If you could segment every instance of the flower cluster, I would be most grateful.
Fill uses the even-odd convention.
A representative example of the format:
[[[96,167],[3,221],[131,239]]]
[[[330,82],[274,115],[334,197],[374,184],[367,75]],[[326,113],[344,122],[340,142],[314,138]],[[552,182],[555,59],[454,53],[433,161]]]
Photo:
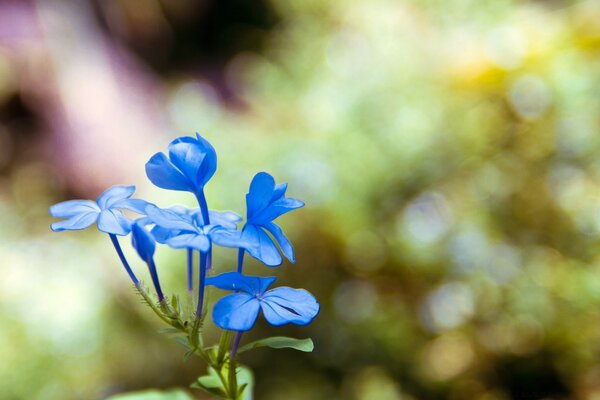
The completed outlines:
[[[290,262],[295,263],[293,247],[281,228],[273,222],[283,214],[303,206],[303,202],[286,196],[287,184],[277,184],[272,176],[263,171],[255,175],[246,194],[247,218],[242,230],[237,230],[242,218],[235,213],[209,210],[203,189],[217,170],[217,155],[212,145],[197,133],[195,137],[183,137],[173,140],[168,146],[168,154],[156,153],[146,164],[146,174],[153,184],[164,189],[190,192],[196,197],[199,207],[194,210],[179,206],[163,208],[144,200],[131,198],[135,191],[135,186],[113,186],[100,195],[97,200],[70,200],[51,206],[50,215],[64,219],[51,225],[53,231],[76,230],[84,229],[96,223],[99,230],[108,234],[125,269],[135,286],[158,315],[173,327],[186,335],[189,350],[202,356],[217,373],[221,370],[227,353],[231,363],[235,357],[242,333],[253,328],[261,310],[267,322],[275,326],[287,324],[305,325],[311,322],[319,312],[319,304],[307,290],[283,287],[267,290],[275,281],[275,277],[256,277],[243,274],[244,254],[248,254],[270,267],[282,265],[284,255]],[[182,311],[177,296],[170,298],[163,293],[154,256],[157,242],[175,249],[187,249],[187,288],[190,293],[197,291],[194,315],[188,316]],[[215,303],[212,312],[213,322],[228,334],[232,331],[237,332],[234,340],[227,334],[219,346],[219,356],[215,358],[201,346],[201,327],[205,312],[205,289],[207,285],[233,292],[223,297]],[[158,302],[153,301],[126,259],[117,238],[131,234],[132,247],[147,266]],[[212,249],[213,245],[238,249],[238,271],[226,272],[212,277]],[[216,389],[199,386],[212,393],[219,390],[223,398],[237,398],[240,388],[233,385],[229,376],[228,384]],[[197,286],[195,280],[195,253],[199,253],[199,260]],[[125,216],[121,210],[127,210],[138,215],[135,219]],[[291,338],[289,347],[298,348]],[[279,347],[287,347],[281,345],[281,338],[277,338]],[[270,345],[267,339],[263,345]]]

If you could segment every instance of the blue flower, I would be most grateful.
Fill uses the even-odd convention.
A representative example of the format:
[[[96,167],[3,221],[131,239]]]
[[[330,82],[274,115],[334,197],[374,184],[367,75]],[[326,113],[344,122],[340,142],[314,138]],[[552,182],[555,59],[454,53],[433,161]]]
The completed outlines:
[[[143,225],[138,222],[132,224],[131,234],[132,236],[132,246],[134,247],[141,259],[145,261],[148,267],[158,298],[161,303],[164,302],[164,295],[162,291],[156,267],[153,258],[155,252],[156,244],[155,240],[151,233],[146,230]]]
[[[229,211],[222,212],[211,210],[209,212],[211,225],[217,225],[228,230],[237,231],[237,224],[243,219],[238,215]],[[196,224],[200,226],[204,225],[200,209],[191,209],[181,206],[173,206],[166,209],[167,211],[171,211],[177,214],[191,224]],[[155,225],[152,229],[152,233],[157,242],[162,243],[166,243],[166,240],[172,237],[179,235],[181,231],[178,230],[165,228],[159,225]],[[150,217],[146,217],[138,220],[141,224],[146,225],[154,223]]]
[[[224,290],[237,291],[220,299],[213,308],[213,321],[223,329],[238,331],[249,331],[255,323],[261,309],[266,319],[271,325],[278,326],[290,323],[298,325],[307,325],[316,317],[319,312],[320,307],[314,296],[304,289],[295,289],[287,287],[280,287],[270,290],[266,290],[275,281],[276,277],[260,277],[246,276],[236,272],[230,272],[213,277],[207,278],[206,285],[212,285]]]
[[[132,224],[131,234],[132,236],[132,245],[137,252],[141,259],[148,263],[152,260],[155,252],[156,244],[155,240],[151,233],[146,230],[139,222]]]
[[[101,194],[95,202],[90,200],[72,200],[59,203],[50,207],[50,214],[54,217],[67,219],[52,224],[51,229],[56,232],[67,230],[79,230],[84,229],[97,222],[98,229],[103,232],[110,234],[121,235],[127,235],[131,229],[131,221],[122,214],[120,209],[125,209],[133,211],[140,214],[144,214],[145,207],[150,204],[143,200],[130,198],[135,191],[135,186],[128,186],[118,185],[110,188]]]
[[[269,266],[279,266],[282,262],[282,258],[274,242],[265,231],[270,232],[278,243],[284,255],[293,263],[295,262],[293,247],[278,225],[272,222],[276,218],[290,211],[305,206],[302,201],[292,198],[285,197],[287,183],[276,185],[273,177],[265,172],[259,172],[253,179],[246,197],[247,209],[247,222],[243,229],[242,238],[254,245],[247,250],[251,255]]]
[[[174,140],[168,146],[168,157],[162,152],[157,153],[146,163],[146,173],[151,182],[158,187],[166,189],[182,191],[189,191],[197,194],[202,191],[205,185],[215,173],[217,165],[217,160],[216,153],[212,145],[198,134],[196,134],[196,138],[190,137],[181,137]]]
[[[237,222],[242,219],[232,212],[219,212],[211,211],[211,223],[214,217],[215,222],[204,226],[202,217],[198,210],[189,210],[177,208],[173,209],[161,209],[151,204],[146,210],[150,222],[156,225],[152,231],[157,241],[165,243],[173,248],[192,248],[207,253],[211,246],[211,242],[224,247],[236,248],[250,246],[241,239],[241,232],[236,230]]]

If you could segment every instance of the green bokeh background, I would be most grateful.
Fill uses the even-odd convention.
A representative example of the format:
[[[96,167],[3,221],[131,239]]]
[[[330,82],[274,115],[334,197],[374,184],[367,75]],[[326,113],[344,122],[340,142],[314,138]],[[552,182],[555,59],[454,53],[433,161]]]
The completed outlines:
[[[147,388],[185,387],[204,371],[200,361],[181,362],[184,350],[158,332],[162,325],[133,292],[106,236],[96,231],[54,234],[49,231],[48,205],[70,198],[95,198],[105,187],[120,183],[137,185],[139,195],[160,205],[194,204],[191,195],[154,189],[144,177],[143,163],[176,136],[201,132],[218,149],[219,169],[206,191],[210,207],[244,213],[244,196],[253,173],[264,170],[289,183],[289,195],[305,200],[307,207],[280,219],[296,249],[297,263],[272,270],[250,261],[248,272],[278,275],[281,284],[306,288],[317,296],[323,308],[311,326],[272,328],[262,321],[244,340],[276,335],[314,338],[314,353],[261,349],[241,357],[255,371],[257,400],[536,399],[600,399],[600,30],[598,1],[353,0],[227,1],[158,0],[65,2],[6,1],[0,5],[0,399],[102,399],[112,394]],[[166,292],[185,291],[184,254],[161,248],[157,261]],[[231,270],[235,261],[234,251],[219,250],[215,257],[217,270]],[[140,263],[135,269],[148,280]]]

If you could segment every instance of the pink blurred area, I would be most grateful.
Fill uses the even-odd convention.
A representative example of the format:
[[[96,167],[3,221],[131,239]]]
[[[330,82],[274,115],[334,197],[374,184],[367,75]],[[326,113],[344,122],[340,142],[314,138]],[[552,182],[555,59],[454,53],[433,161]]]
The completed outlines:
[[[139,168],[147,157],[147,145],[167,127],[161,110],[162,97],[160,83],[150,71],[124,48],[102,32],[93,13],[91,2],[66,3],[57,1],[7,1],[0,4],[0,73],[7,75],[8,87],[0,95],[0,103],[16,94],[39,122],[32,133],[38,137],[39,151],[28,150],[29,157],[52,166],[61,177],[62,184],[69,190],[80,193],[93,193],[116,182],[137,178],[143,174],[143,168]]]

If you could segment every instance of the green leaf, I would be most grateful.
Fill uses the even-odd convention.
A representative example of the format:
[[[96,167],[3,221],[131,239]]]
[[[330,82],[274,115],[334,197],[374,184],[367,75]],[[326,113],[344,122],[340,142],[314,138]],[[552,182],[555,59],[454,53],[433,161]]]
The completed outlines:
[[[254,378],[251,370],[245,366],[239,365],[237,369],[238,393],[238,398],[242,400],[253,400]]]
[[[298,339],[286,337],[278,336],[263,339],[247,344],[243,346],[238,350],[238,354],[249,350],[261,347],[269,347],[277,349],[286,348],[290,348],[301,351],[306,352],[312,352],[314,348],[314,344],[312,339],[308,338],[304,339]]]
[[[193,400],[193,398],[185,392],[176,388],[175,390],[166,391],[150,390],[120,394],[107,398],[107,400]]]
[[[196,382],[191,385],[190,384],[190,388],[203,390],[204,391],[212,395],[217,396],[220,398],[226,398],[227,394],[224,392],[222,388],[204,387],[200,382]]]
[[[173,334],[180,333],[182,332],[178,329],[171,327],[166,327],[168,328],[163,328],[158,330],[158,333],[163,334]]]
[[[173,340],[183,347],[188,350],[192,349],[191,348],[189,344],[187,339],[181,336],[176,336],[172,338]]]
[[[211,394],[222,398],[228,396],[222,387],[222,383],[216,371],[212,367],[208,367],[209,374],[199,377],[195,383],[194,383],[189,387],[203,390]]]

